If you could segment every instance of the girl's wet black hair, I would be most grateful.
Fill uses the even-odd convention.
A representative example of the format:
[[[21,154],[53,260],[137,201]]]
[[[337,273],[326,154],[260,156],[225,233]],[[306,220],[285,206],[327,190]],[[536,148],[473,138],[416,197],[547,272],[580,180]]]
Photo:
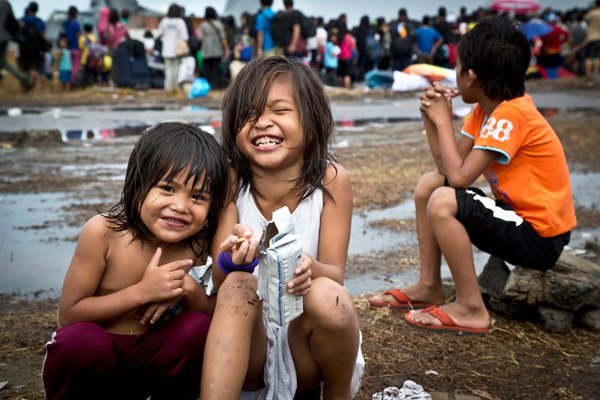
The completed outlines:
[[[525,91],[525,77],[531,57],[531,51],[530,46],[525,36],[519,29],[516,24],[505,17],[500,16],[486,17],[479,22],[461,38],[458,44],[458,55],[460,59],[462,75],[466,74],[469,69],[474,71],[487,96],[492,99],[509,100],[523,95]]]
[[[319,187],[326,195],[330,195],[322,183],[328,164],[336,159],[327,146],[333,137],[334,122],[328,99],[318,76],[309,68],[299,62],[280,56],[261,56],[249,62],[235,78],[226,91],[223,98],[222,145],[238,175],[240,190],[249,186],[255,191],[249,161],[236,147],[236,136],[247,123],[254,125],[265,107],[270,88],[275,81],[282,79],[291,81],[294,98],[305,137],[305,144],[301,174],[297,179],[296,188],[303,192],[303,198],[307,197]]]
[[[203,190],[210,194],[210,204],[204,227],[193,237],[188,238],[188,243],[200,259],[210,255],[210,246],[217,227],[218,218],[228,198],[228,171],[229,165],[222,149],[214,137],[193,125],[179,122],[165,122],[153,126],[145,131],[135,145],[129,159],[122,194],[119,202],[109,210],[101,213],[115,225],[117,231],[131,230],[134,240],[149,240],[154,236],[142,220],[140,213],[143,202],[150,189],[163,179],[169,180],[173,179],[182,172],[187,172],[186,181],[192,178],[194,187],[200,182]]]

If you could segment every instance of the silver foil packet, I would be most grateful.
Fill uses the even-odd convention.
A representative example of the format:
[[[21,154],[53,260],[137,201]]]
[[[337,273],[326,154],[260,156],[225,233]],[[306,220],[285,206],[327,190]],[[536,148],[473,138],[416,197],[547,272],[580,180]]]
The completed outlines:
[[[260,263],[258,269],[258,286],[257,293],[264,303],[264,308],[267,314],[268,320],[280,326],[285,325],[303,313],[303,297],[287,293],[287,283],[293,279],[295,275],[294,271],[300,265],[302,257],[302,245],[294,230],[293,220],[287,206],[273,212],[273,220],[267,224],[262,234],[260,245]]]

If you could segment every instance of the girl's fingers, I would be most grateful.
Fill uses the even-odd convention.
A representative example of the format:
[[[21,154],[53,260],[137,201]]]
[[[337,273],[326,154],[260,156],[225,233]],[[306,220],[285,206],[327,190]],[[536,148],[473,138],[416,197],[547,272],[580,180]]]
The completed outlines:
[[[144,314],[140,320],[140,324],[145,324],[149,322],[151,318],[159,307],[159,304],[150,304],[152,305],[148,306]]]
[[[164,304],[159,305],[153,314],[150,320],[150,324],[154,324],[159,321],[163,314],[169,309],[170,305],[171,304],[166,304],[162,303]]]
[[[236,244],[240,237],[234,234],[231,234],[222,242],[219,248],[221,252],[227,252],[231,250]]]

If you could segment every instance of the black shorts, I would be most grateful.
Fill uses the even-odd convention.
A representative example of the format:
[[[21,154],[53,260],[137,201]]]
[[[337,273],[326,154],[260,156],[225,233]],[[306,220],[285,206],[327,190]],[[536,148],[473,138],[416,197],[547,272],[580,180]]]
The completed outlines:
[[[351,59],[340,59],[338,62],[338,67],[337,72],[338,76],[342,77],[347,76],[352,76],[353,72],[353,60]]]
[[[501,201],[489,198],[477,189],[455,189],[458,207],[457,218],[466,229],[473,245],[483,251],[500,258],[512,264],[543,271],[553,266],[559,257],[564,247],[570,241],[570,231],[557,236],[548,238],[540,237],[533,227],[523,219],[507,204]]]
[[[596,40],[588,43],[585,48],[585,58],[588,59],[600,58],[600,40]]]

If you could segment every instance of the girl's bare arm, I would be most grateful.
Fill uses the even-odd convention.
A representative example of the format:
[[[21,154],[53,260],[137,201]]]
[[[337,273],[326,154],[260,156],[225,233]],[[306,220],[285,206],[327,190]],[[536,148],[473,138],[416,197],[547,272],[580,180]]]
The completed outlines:
[[[312,261],[312,278],[323,276],[327,277],[343,285],[345,273],[345,269],[350,236],[352,215],[353,199],[350,177],[348,171],[340,165],[328,165],[325,181],[326,188],[330,191],[332,198],[324,195],[324,206],[321,218],[319,238],[319,250],[318,259]]]

